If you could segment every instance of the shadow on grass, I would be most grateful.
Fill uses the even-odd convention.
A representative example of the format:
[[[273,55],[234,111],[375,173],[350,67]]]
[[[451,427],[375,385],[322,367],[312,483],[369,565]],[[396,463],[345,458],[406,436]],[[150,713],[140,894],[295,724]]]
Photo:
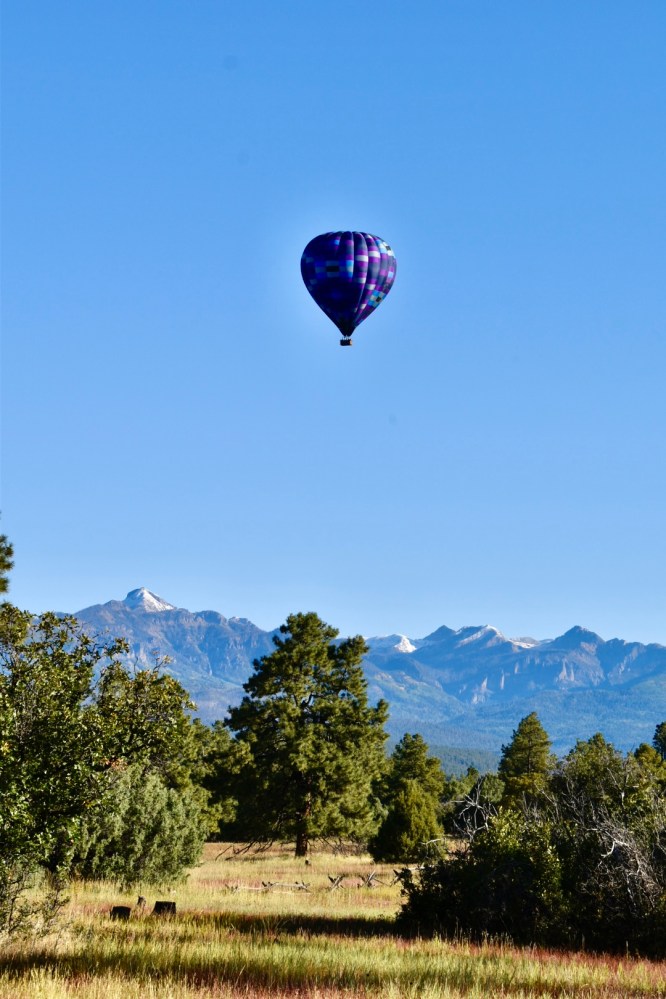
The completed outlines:
[[[190,912],[159,918],[148,916],[118,924],[102,918],[95,930],[88,929],[84,936],[89,945],[80,953],[58,953],[45,942],[44,948],[37,946],[34,950],[12,947],[0,951],[0,974],[23,975],[34,969],[48,969],[69,978],[84,974],[94,967],[95,975],[107,973],[146,974],[145,956],[132,953],[132,946],[155,942],[155,930],[171,928],[174,934],[170,942],[173,947],[198,939],[205,939],[207,933],[222,934],[228,931],[231,936],[246,936],[256,941],[274,942],[278,938],[285,943],[291,936],[304,941],[320,937],[337,938],[405,938],[405,933],[399,933],[395,921],[385,918],[363,918],[307,915],[249,914],[230,912]],[[201,970],[195,963],[185,975],[201,982]],[[157,976],[167,973],[168,962],[161,968],[156,963],[147,970]],[[118,950],[110,952],[104,943],[115,938]]]
[[[318,936],[358,938],[383,937],[409,938],[410,934],[404,932],[404,928],[399,929],[394,919],[383,917],[353,917],[301,914],[288,915],[272,914],[247,914],[231,912],[223,913],[188,913],[188,921],[195,924],[203,929],[207,927],[218,930],[229,929],[241,934],[262,936],[268,933],[278,933],[285,936],[296,935],[303,937],[314,937]]]
[[[242,988],[267,990],[267,994],[282,994],[283,990],[332,989],[360,996],[389,983],[406,996],[446,988],[481,994],[528,994],[533,997],[580,996],[612,999],[663,994],[644,982],[616,981],[612,969],[598,979],[593,969],[580,981],[562,968],[561,976],[529,951],[512,955],[465,949],[439,967],[430,954],[405,953],[405,960],[384,966],[381,949],[358,954],[358,959],[348,959],[344,951],[354,952],[354,940],[383,937],[388,943],[406,938],[391,919],[326,916],[187,912],[168,919],[138,918],[120,926],[104,919],[85,933],[80,951],[64,954],[47,946],[42,950],[11,949],[0,954],[0,974],[18,980],[38,970],[86,986],[92,979],[119,976],[127,980],[177,981],[191,987],[213,989],[223,983],[234,985],[240,995]],[[247,936],[247,946],[236,946],[215,954],[215,940],[210,938],[210,949],[187,953],[188,943],[226,934],[231,937]],[[346,939],[338,953],[319,946],[319,937]],[[166,932],[162,940],[154,938],[158,926]],[[534,963],[542,966],[535,978]]]

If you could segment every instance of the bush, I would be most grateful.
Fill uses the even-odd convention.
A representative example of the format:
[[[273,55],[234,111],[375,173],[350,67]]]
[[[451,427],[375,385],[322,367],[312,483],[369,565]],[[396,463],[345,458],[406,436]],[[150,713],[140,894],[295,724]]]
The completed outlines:
[[[146,773],[140,766],[132,766],[125,771],[106,798],[85,820],[81,830],[79,847],[72,866],[74,875],[86,879],[105,879],[114,881],[125,887],[142,884],[171,884],[181,879],[183,870],[198,862],[205,837],[206,826],[200,805],[189,794],[166,787],[159,775],[154,772]]]
[[[473,938],[490,935],[507,936],[520,943],[577,946],[616,952],[631,950],[654,957],[666,956],[666,811],[661,764],[649,747],[625,757],[598,735],[577,745],[555,768],[539,793],[534,787],[518,801],[503,804],[497,812],[485,807],[481,798],[467,797],[464,828],[468,838],[466,849],[424,869],[419,877],[405,881],[406,902],[400,917],[403,926],[453,935],[461,932]]]
[[[477,940],[488,935],[507,936],[519,943],[538,941],[562,942],[564,938],[563,921],[564,910],[561,864],[552,844],[550,827],[547,823],[527,821],[511,810],[502,810],[474,840],[470,848],[426,867],[419,878],[410,878],[404,886],[407,901],[400,918],[403,925],[417,923],[420,929],[451,935],[464,934]]]

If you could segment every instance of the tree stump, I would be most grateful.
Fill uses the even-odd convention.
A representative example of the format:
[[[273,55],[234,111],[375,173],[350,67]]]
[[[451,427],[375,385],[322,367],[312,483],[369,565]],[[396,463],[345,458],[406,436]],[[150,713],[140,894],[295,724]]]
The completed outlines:
[[[117,905],[112,907],[110,914],[110,918],[113,920],[122,920],[126,921],[130,919],[131,906]]]
[[[176,915],[176,905],[175,901],[156,901],[153,910],[153,915],[159,916],[170,915]]]

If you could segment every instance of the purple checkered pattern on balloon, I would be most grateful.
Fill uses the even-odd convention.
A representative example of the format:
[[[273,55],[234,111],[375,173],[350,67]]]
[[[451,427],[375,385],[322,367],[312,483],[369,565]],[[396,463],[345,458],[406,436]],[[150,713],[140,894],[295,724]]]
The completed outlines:
[[[369,316],[387,295],[395,279],[396,261],[393,251],[383,239],[367,233],[346,231],[325,233],[308,242],[301,259],[301,272],[308,291],[345,337],[350,337],[354,329]]]

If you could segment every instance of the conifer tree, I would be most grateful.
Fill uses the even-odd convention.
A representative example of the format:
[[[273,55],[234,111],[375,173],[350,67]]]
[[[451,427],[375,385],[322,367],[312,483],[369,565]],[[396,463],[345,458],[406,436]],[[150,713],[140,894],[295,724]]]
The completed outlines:
[[[443,792],[445,779],[440,760],[436,757],[429,755],[429,747],[421,735],[406,733],[394,748],[389,763],[389,769],[384,783],[389,795],[396,792],[407,780],[416,781],[426,794],[430,795],[438,802]]]
[[[502,747],[502,754],[498,770],[500,777],[505,781],[505,790],[503,799],[505,803],[517,802],[524,797],[531,798],[544,786],[546,777],[552,762],[550,752],[551,742],[536,713],[532,712],[521,720],[508,745]]]
[[[168,787],[160,774],[141,765],[133,764],[126,768],[116,782],[110,786],[107,795],[84,816],[72,862],[72,872],[78,877],[90,880],[112,880],[123,887],[173,884],[183,879],[186,868],[194,866],[200,858],[206,830],[201,808],[194,793]]]
[[[0,594],[5,594],[9,588],[8,575],[13,567],[13,547],[4,534],[0,536]]]
[[[379,784],[379,796],[387,812],[377,834],[369,843],[369,849],[375,859],[379,861],[406,863],[423,857],[428,842],[441,837],[442,829],[440,824],[441,802],[445,779],[439,759],[429,755],[427,743],[420,734],[405,734],[391,754],[386,772]]]
[[[254,673],[244,686],[246,695],[240,705],[231,709],[227,725],[247,747],[249,759],[240,779],[238,822],[246,840],[295,840],[297,856],[306,856],[311,839],[319,837],[368,837],[377,826],[371,798],[372,784],[382,770],[387,706],[382,700],[375,708],[368,705],[367,685],[360,662],[368,647],[359,635],[336,643],[337,631],[311,612],[290,615],[274,640],[276,651],[254,662]]]
[[[370,851],[374,859],[381,862],[406,863],[421,860],[427,852],[429,844],[440,837],[442,832],[438,817],[438,800],[426,792],[420,782],[408,779],[401,783],[391,802],[388,813],[377,834],[369,844]]]

